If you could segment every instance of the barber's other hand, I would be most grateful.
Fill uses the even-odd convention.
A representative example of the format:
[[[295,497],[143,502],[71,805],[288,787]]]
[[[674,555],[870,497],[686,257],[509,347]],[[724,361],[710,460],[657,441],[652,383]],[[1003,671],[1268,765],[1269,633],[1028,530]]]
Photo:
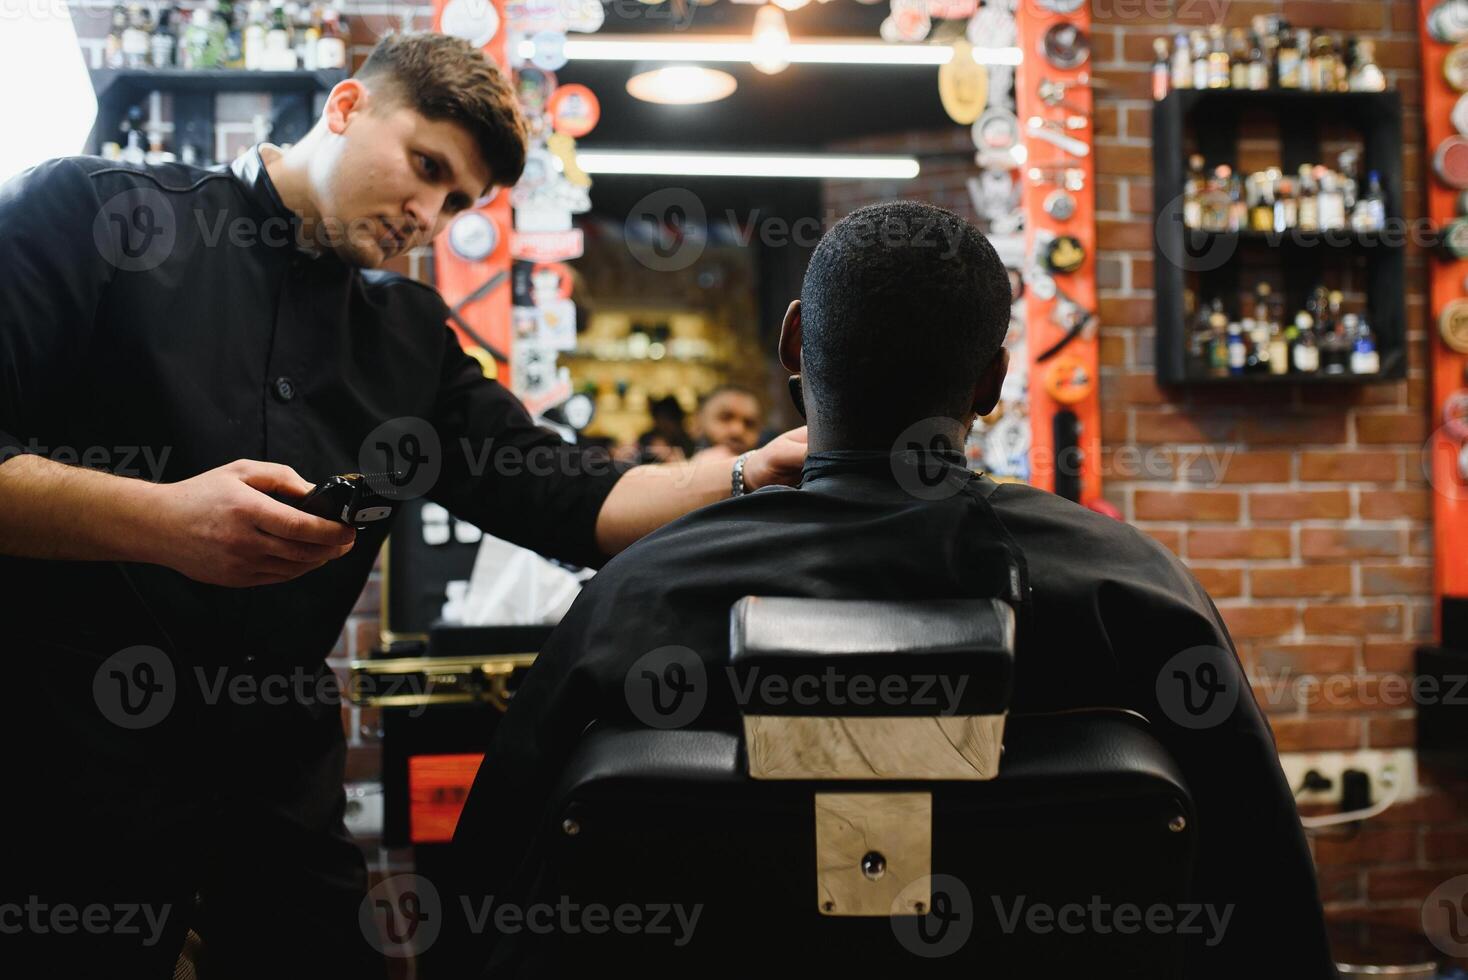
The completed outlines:
[[[774,484],[793,485],[799,482],[807,452],[807,426],[801,426],[781,434],[762,447],[752,452],[745,464],[744,479],[746,490],[753,490]]]
[[[154,519],[156,549],[150,559],[204,583],[235,587],[271,584],[296,578],[348,553],[355,543],[356,529],[340,523],[311,515],[269,496],[273,492],[289,498],[305,496],[314,486],[286,465],[259,461],[238,460],[178,483],[158,485],[160,505]]]

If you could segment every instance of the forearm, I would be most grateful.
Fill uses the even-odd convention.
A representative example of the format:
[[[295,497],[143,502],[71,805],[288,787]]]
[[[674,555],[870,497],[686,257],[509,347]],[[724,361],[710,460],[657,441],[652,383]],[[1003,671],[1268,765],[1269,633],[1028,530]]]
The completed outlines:
[[[716,458],[685,462],[643,465],[628,471],[615,485],[603,504],[596,522],[596,541],[599,549],[608,555],[616,554],[643,536],[670,521],[697,508],[728,497],[731,493],[732,458]]]
[[[157,509],[157,484],[90,469],[67,465],[33,454],[21,454],[0,463],[0,553],[22,557],[65,560],[150,561],[150,546],[155,535],[151,521]]]

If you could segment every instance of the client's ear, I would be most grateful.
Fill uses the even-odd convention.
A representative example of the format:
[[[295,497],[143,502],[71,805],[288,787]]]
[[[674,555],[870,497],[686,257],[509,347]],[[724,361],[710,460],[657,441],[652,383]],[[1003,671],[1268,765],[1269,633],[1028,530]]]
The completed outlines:
[[[801,340],[801,301],[797,299],[790,304],[782,321],[778,343],[778,355],[781,366],[793,374],[799,374],[801,370],[800,362]]]
[[[978,417],[986,416],[993,412],[998,403],[1009,364],[1009,355],[1007,349],[1001,348],[975,384],[972,405],[972,410]]]

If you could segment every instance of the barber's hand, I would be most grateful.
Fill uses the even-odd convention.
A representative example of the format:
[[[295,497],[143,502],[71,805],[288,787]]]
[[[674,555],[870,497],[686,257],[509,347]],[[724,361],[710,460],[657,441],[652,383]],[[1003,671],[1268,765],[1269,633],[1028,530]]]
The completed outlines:
[[[275,492],[286,497],[302,497],[314,487],[288,466],[261,461],[239,460],[180,482],[157,487],[162,505],[155,516],[157,548],[151,559],[200,582],[233,587],[265,585],[294,579],[348,553],[355,543],[356,529],[334,521],[310,515],[267,495]]]
[[[744,481],[747,491],[774,484],[789,485],[798,484],[807,453],[807,426],[802,426],[783,433],[762,447],[752,452],[745,464]]]

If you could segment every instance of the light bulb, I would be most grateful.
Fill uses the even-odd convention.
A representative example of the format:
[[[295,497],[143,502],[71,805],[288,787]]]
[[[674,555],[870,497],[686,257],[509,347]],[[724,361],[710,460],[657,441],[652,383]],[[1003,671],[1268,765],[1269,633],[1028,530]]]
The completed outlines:
[[[785,11],[794,11],[806,6],[809,0],[773,0],[774,3]]]
[[[755,15],[752,42],[755,49],[750,63],[758,70],[768,74],[776,74],[786,69],[789,64],[790,38],[784,14],[780,8],[771,4],[764,4]]]

